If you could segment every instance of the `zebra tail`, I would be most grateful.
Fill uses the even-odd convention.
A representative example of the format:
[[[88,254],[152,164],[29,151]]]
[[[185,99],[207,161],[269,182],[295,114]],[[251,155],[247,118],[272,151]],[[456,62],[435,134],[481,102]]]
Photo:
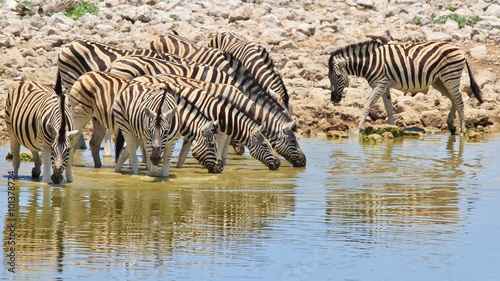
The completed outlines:
[[[117,162],[120,154],[123,149],[125,141],[121,130],[119,129],[116,137],[115,144],[115,163]]]
[[[472,91],[477,100],[481,103],[485,102],[484,101],[482,97],[481,91],[478,85],[475,81],[473,77],[473,76],[469,63],[466,61],[467,70],[469,74],[470,82]]]

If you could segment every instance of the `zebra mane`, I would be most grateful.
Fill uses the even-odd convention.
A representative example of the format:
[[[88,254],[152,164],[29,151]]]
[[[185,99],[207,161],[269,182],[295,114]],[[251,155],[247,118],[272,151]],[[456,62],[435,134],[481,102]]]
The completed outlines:
[[[55,92],[58,94],[59,100],[59,107],[61,122],[59,130],[59,137],[58,142],[62,143],[63,142],[65,141],[66,131],[66,127],[68,122],[67,117],[65,113],[65,105],[66,95],[60,92]]]
[[[170,88],[167,84],[166,87],[165,87],[161,101],[159,104],[157,111],[157,116],[161,116],[163,104],[164,104],[166,100],[167,94],[169,92]]]
[[[333,62],[334,58],[343,57],[348,57],[359,52],[362,49],[366,49],[370,51],[374,50],[384,45],[384,42],[379,39],[374,39],[376,40],[368,39],[370,40],[365,40],[360,42],[347,45],[338,48],[330,54],[329,63],[330,66]]]
[[[275,93],[274,95],[271,93],[266,92],[244,66],[242,62],[236,57],[229,53],[224,53],[225,58],[229,63],[231,67],[234,71],[233,77],[235,81],[236,81],[240,84],[240,88],[244,84],[250,84],[251,86],[247,88],[250,89],[252,93],[256,93],[258,91],[264,93],[266,93],[267,97],[284,109],[288,109],[286,105],[281,103],[278,99],[280,96]]]

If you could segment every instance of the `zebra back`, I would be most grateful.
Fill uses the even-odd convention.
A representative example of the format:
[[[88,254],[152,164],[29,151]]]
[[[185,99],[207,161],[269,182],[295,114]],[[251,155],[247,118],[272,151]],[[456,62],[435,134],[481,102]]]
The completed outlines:
[[[126,55],[140,55],[161,58],[161,56],[154,51],[147,49],[123,49],[91,40],[83,39],[75,39],[63,48],[59,54],[57,63],[59,73],[62,79],[62,83],[67,92],[69,92],[71,87],[78,78],[85,73],[91,71],[103,71],[114,61]]]
[[[262,89],[267,92],[272,91],[275,95],[279,96],[280,101],[291,114],[291,107],[289,103],[289,95],[280,75],[274,70],[274,65],[266,49],[260,45],[253,43],[242,37],[230,32],[223,32],[218,34],[210,41],[209,46],[222,50],[226,55],[226,60],[228,53],[238,60],[239,60]]]
[[[218,68],[230,74],[233,72],[226,61],[222,52],[216,49],[197,45],[176,34],[169,34],[167,35],[158,37],[150,43],[149,48],[160,54],[174,54],[196,64],[204,65],[204,64]]]
[[[180,64],[162,59],[143,56],[133,56],[124,57],[111,64],[107,71],[125,79],[132,79],[139,76],[148,75],[169,74],[173,74],[196,79],[208,81],[215,83],[225,83],[230,84],[234,83],[232,77],[225,72],[215,67],[206,65]]]

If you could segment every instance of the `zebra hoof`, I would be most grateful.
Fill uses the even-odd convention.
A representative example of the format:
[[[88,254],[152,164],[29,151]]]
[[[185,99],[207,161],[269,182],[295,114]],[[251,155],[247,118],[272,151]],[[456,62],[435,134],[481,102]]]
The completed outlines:
[[[33,168],[31,173],[31,177],[34,179],[36,179],[40,177],[41,172],[38,170],[34,168]]]

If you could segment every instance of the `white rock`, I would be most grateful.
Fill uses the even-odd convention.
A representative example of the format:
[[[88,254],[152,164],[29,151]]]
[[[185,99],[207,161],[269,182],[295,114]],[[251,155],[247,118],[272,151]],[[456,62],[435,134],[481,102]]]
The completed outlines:
[[[488,54],[488,50],[486,46],[484,45],[478,45],[470,49],[469,50],[470,55],[473,59],[480,60],[484,59],[486,58]]]
[[[316,29],[314,25],[306,23],[300,23],[296,28],[297,31],[307,36],[308,37],[312,36],[316,33],[315,32]]]

